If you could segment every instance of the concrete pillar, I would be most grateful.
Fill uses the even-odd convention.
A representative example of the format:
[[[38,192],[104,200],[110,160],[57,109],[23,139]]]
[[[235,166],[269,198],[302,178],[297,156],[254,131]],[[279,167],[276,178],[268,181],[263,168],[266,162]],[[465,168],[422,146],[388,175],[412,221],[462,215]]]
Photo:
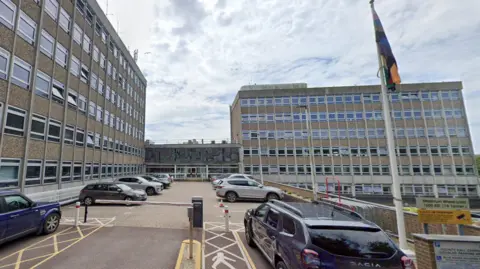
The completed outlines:
[[[355,198],[356,196],[356,194],[355,183],[352,183],[351,185],[351,189],[352,197]]]

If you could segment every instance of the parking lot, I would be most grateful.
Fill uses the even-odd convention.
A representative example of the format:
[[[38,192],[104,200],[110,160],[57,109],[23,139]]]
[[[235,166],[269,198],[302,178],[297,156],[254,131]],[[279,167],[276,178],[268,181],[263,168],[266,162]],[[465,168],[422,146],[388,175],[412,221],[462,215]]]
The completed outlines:
[[[66,268],[73,269],[86,267],[90,269],[103,268],[175,268],[181,242],[188,238],[188,221],[186,208],[154,205],[129,206],[115,205],[95,205],[88,208],[87,223],[83,223],[84,207],[81,208],[81,222],[79,227],[74,227],[75,206],[70,205],[62,208],[62,224],[55,234],[47,236],[31,236],[0,246],[0,269],[39,268]],[[225,233],[223,211],[209,183],[191,182],[175,182],[170,189],[164,190],[160,195],[148,197],[148,201],[178,202],[191,202],[192,196],[201,196],[204,200],[204,220],[206,229],[195,231],[194,238],[203,244],[204,250],[213,252],[211,256],[221,252],[228,256],[228,251],[242,259],[236,259],[247,268],[268,268],[263,258],[257,252],[241,242],[244,237],[243,230],[243,215],[247,209],[255,207],[259,204],[250,202],[224,203],[230,209],[230,227],[233,233]],[[206,243],[209,237],[216,237]]]

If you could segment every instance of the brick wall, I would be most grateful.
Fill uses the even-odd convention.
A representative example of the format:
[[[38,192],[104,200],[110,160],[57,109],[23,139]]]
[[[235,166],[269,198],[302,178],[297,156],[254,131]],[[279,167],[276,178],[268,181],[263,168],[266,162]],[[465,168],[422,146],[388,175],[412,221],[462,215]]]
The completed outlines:
[[[390,231],[397,234],[396,213],[394,208],[383,205],[371,203],[365,203],[365,206],[355,207],[356,211],[361,214],[367,219],[379,225],[382,229]],[[418,233],[423,233],[423,225],[418,221],[418,217],[416,213],[408,212],[404,212],[404,215],[407,238],[413,239],[413,234]],[[288,193],[292,193],[303,197],[307,199],[312,199],[313,195],[312,190],[303,189],[278,183],[264,181],[265,185],[279,188]],[[473,235],[480,236],[480,227],[474,226],[464,226],[464,231],[465,235]],[[442,234],[442,229],[440,224],[429,224],[429,234]],[[454,235],[458,234],[456,225],[447,225],[447,234]],[[318,198],[322,199],[326,197],[326,193],[318,193]],[[357,200],[356,202],[362,202]]]
[[[434,249],[432,242],[418,237],[414,237],[414,241],[416,258],[417,268],[422,269],[437,269],[435,258]]]

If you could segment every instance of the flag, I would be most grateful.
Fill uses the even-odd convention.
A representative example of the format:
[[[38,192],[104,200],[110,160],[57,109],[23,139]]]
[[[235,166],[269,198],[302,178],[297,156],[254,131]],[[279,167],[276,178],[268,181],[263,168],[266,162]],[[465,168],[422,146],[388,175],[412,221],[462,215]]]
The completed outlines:
[[[381,70],[385,73],[385,77],[387,88],[392,91],[395,91],[395,85],[401,83],[400,74],[399,76],[397,63],[388,40],[381,22],[373,6],[372,7],[372,11],[374,23],[375,33],[377,45],[379,49],[380,57],[382,58],[382,62],[384,66],[384,70]]]

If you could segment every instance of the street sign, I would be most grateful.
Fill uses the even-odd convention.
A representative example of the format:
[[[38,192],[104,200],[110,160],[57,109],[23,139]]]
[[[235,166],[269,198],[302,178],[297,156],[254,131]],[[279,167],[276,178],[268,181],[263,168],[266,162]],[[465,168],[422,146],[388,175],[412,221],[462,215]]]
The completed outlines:
[[[470,211],[466,210],[438,210],[418,209],[419,223],[434,224],[458,224],[467,225],[472,224],[472,219]]]
[[[437,269],[448,269],[452,268],[461,269],[480,268],[480,259],[477,257],[480,257],[480,242],[455,242],[447,241],[443,242],[437,241],[433,243],[436,263]]]
[[[469,202],[468,198],[434,198],[420,197],[416,197],[417,208],[421,209],[442,210],[469,210]]]

